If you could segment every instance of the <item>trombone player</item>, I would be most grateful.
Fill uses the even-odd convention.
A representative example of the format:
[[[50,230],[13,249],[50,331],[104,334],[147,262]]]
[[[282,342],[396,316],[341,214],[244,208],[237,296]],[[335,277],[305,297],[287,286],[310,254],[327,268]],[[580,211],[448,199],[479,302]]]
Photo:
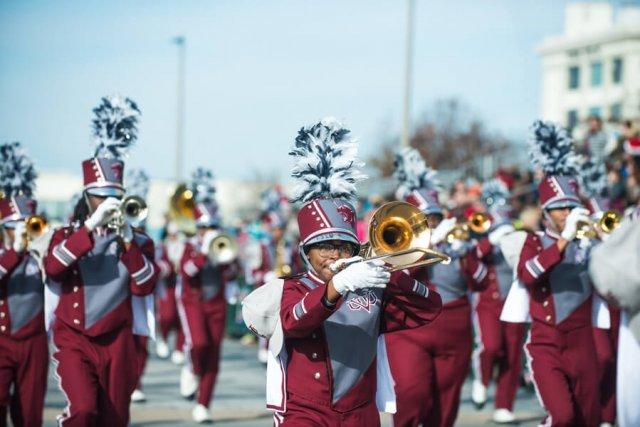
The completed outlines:
[[[220,233],[221,223],[215,198],[215,188],[211,171],[199,167],[194,173],[192,179],[192,190],[195,198],[194,213],[196,235],[186,243],[180,265],[180,282],[176,289],[176,293],[181,323],[185,333],[188,362],[182,369],[180,384],[181,394],[186,397],[196,393],[197,404],[192,411],[193,420],[199,423],[212,422],[209,409],[219,368],[221,347],[224,331],[226,315],[225,284],[236,276],[238,272],[235,250],[235,242],[227,236]]]
[[[27,227],[27,222],[31,217],[43,227],[44,223],[40,217],[35,217],[36,202],[33,198],[36,175],[32,162],[23,152],[18,142],[0,145],[0,182],[4,196],[0,201],[0,223],[2,227],[3,244],[0,250],[0,425],[7,425],[7,410],[9,410],[13,425],[29,427],[41,426],[45,394],[48,365],[48,348],[44,320],[44,287],[42,270],[38,254],[34,254],[30,244],[38,230]]]

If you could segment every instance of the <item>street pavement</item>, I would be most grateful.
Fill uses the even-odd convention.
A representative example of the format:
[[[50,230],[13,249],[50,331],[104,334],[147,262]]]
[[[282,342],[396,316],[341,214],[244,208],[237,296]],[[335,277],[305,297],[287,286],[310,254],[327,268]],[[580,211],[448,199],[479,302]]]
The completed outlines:
[[[223,357],[212,407],[212,414],[215,426],[235,427],[268,426],[272,425],[272,418],[270,413],[264,409],[265,369],[256,360],[256,347],[244,346],[234,340],[225,340],[223,347]],[[143,380],[143,386],[147,399],[147,403],[131,404],[131,426],[192,426],[197,425],[191,421],[191,409],[194,403],[182,399],[178,394],[179,368],[167,360],[158,359],[155,355],[152,341],[149,348],[151,354]],[[492,425],[490,419],[492,410],[491,399],[482,411],[475,410],[470,400],[470,381],[466,381],[463,391],[462,403],[456,426],[471,426]],[[515,410],[521,426],[536,426],[543,414],[534,393],[520,388],[518,394]],[[66,404],[64,397],[59,389],[52,364],[49,374],[49,381],[45,412],[45,426],[56,426],[56,415],[62,411]],[[390,426],[390,418],[383,414],[382,419],[382,426]]]

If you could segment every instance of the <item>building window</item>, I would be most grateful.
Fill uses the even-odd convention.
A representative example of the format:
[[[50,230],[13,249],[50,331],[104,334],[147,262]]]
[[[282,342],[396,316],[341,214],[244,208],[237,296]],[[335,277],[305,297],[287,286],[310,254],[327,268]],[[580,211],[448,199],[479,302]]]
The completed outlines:
[[[610,110],[610,118],[611,120],[616,122],[620,122],[622,118],[622,104],[620,103],[616,103],[611,105]]]
[[[580,71],[579,73],[580,70],[578,66],[572,66],[570,67],[569,68],[569,89],[576,89],[579,87]]]
[[[613,83],[621,83],[623,78],[623,59],[621,58],[615,58],[613,61],[612,73],[612,77]]]
[[[599,62],[595,62],[591,63],[591,86],[596,87],[601,86],[602,82],[602,62],[598,61]]]
[[[602,117],[601,112],[601,107],[595,106],[589,108],[589,116],[593,116],[601,118]]]
[[[569,110],[567,113],[567,128],[570,129],[574,128],[577,124],[578,122],[578,111],[576,110]]]

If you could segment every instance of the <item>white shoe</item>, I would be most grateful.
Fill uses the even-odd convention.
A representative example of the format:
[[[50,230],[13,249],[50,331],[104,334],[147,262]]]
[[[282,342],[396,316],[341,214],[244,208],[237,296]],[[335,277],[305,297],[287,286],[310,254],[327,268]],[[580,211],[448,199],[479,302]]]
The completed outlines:
[[[136,389],[135,389],[131,396],[131,401],[135,403],[139,403],[144,402],[146,401],[146,397],[142,390]]]
[[[191,371],[190,367],[185,365],[181,370],[180,383],[180,392],[181,396],[188,399],[192,398],[195,394],[197,390],[198,386],[198,379],[196,375]]]
[[[258,359],[261,363],[266,364],[268,361],[268,350],[264,348],[260,348],[258,351]]]
[[[502,408],[499,408],[495,410],[493,414],[493,418],[492,418],[495,423],[514,423],[516,419],[514,415],[510,410]]]
[[[181,365],[185,362],[185,357],[183,352],[178,350],[174,350],[171,354],[171,362],[176,365]],[[168,348],[167,351],[168,353]]]
[[[485,404],[487,400],[487,389],[482,382],[478,380],[474,380],[472,384],[471,398],[473,402],[477,409],[481,409]]]
[[[169,355],[169,348],[166,342],[167,341],[161,340],[163,339],[158,338],[156,342],[156,353],[158,357],[162,359],[166,359]]]
[[[209,411],[208,408],[201,404],[197,404],[192,411],[192,416],[194,421],[201,424],[204,423],[212,423],[213,420]]]
[[[603,422],[599,424],[599,427],[614,427],[614,425],[610,423],[606,422]]]

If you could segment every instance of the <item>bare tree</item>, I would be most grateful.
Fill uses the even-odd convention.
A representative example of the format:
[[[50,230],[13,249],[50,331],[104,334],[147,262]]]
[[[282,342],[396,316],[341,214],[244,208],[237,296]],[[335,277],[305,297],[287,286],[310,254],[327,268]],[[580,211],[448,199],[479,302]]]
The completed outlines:
[[[458,170],[468,176],[479,176],[477,159],[481,156],[500,153],[508,148],[509,143],[505,138],[495,133],[488,131],[482,119],[471,112],[470,108],[456,98],[450,98],[437,101],[425,111],[418,123],[410,139],[410,145],[419,150],[429,165],[438,169],[453,169]],[[393,171],[393,161],[395,152],[399,146],[397,137],[386,136],[382,141],[380,153],[373,158],[369,159],[369,164],[378,169],[382,176],[389,176]]]

